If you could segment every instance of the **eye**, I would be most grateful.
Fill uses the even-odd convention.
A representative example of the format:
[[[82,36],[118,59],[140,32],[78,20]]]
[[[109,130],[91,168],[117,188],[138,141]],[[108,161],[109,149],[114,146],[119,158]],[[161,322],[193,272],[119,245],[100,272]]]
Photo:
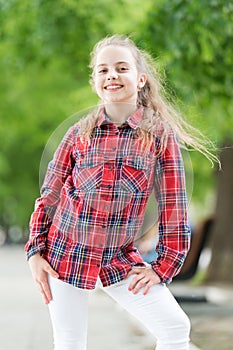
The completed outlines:
[[[105,68],[101,68],[103,69],[98,70],[98,74],[103,74],[107,72],[107,69]]]
[[[128,67],[122,66],[123,67],[119,67],[119,71],[122,72],[128,71],[130,69]]]

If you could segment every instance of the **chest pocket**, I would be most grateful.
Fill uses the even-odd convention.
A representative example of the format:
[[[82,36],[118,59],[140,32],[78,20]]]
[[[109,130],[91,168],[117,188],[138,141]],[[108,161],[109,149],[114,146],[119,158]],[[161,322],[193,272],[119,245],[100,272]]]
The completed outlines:
[[[150,168],[150,164],[147,158],[145,158],[141,156],[128,156],[123,158],[120,184],[121,182],[121,187],[124,191],[131,192],[142,192],[147,190],[148,189],[148,185]]]
[[[100,187],[101,186],[103,171],[103,164],[104,160],[103,155],[99,154],[95,154],[89,153],[91,154],[86,154],[79,157],[76,164],[77,168],[76,169],[76,176],[77,186],[78,190],[89,191],[95,190],[95,189]]]

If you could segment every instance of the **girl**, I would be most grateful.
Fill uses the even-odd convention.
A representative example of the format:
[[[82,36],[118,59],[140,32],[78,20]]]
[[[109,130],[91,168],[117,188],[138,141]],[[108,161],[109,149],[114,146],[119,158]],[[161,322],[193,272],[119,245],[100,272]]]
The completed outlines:
[[[211,154],[197,138],[191,136],[194,130],[184,122],[161,94],[161,87],[151,59],[147,54],[139,50],[129,38],[116,35],[103,40],[96,45],[92,54],[91,66],[93,70],[91,82],[101,101],[97,110],[71,127],[65,135],[49,165],[41,192],[41,197],[37,199],[30,223],[30,237],[25,248],[33,276],[49,308],[53,329],[55,350],[86,350],[88,290],[94,289],[98,279],[105,291],[145,325],[157,337],[157,350],[185,350],[189,348],[189,336],[190,326],[188,318],[178,305],[166,286],[181,269],[190,244],[190,230],[187,218],[187,205],[183,165],[178,143],[191,145],[211,158]],[[158,257],[148,265],[144,263],[134,244],[134,240],[142,224],[148,198],[153,190],[158,203],[158,218],[159,240],[156,248]]]

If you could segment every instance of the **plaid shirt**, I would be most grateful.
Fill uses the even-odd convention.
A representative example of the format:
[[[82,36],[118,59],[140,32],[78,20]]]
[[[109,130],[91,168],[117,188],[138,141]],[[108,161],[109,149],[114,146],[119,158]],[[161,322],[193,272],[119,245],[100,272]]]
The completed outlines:
[[[81,141],[77,123],[69,129],[56,151],[53,159],[49,164],[41,192],[41,197],[37,199],[30,223],[30,237],[25,247],[28,259],[38,251],[59,274],[61,280],[83,289],[94,289],[99,275],[104,287],[124,279],[134,265],[143,264],[142,258],[134,245],[134,240],[142,225],[146,207],[150,194],[154,190],[158,205],[159,240],[156,249],[159,257],[151,263],[152,267],[160,277],[162,282],[169,283],[179,271],[189,248],[190,238],[190,231],[187,219],[187,204],[183,164],[179,148],[172,132],[170,132],[166,149],[163,153],[158,154],[160,139],[158,134],[154,136],[154,141],[150,149],[146,153],[136,132],[143,118],[143,110],[139,108],[125,123],[118,127],[109,120],[104,112],[100,116],[91,136],[90,144]]]

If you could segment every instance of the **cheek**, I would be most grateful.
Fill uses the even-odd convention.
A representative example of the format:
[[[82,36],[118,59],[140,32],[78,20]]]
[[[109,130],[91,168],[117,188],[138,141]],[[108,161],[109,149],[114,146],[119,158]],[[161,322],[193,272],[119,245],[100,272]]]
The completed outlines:
[[[97,88],[99,89],[104,83],[104,78],[102,76],[98,75],[97,74],[94,78],[94,84],[96,88],[97,90]]]
[[[101,87],[101,81],[100,83],[99,79],[95,79],[95,80],[92,85],[93,90],[98,94],[100,93]]]
[[[101,85],[96,83],[94,86],[94,90],[96,94],[100,97],[102,96],[102,92]]]

